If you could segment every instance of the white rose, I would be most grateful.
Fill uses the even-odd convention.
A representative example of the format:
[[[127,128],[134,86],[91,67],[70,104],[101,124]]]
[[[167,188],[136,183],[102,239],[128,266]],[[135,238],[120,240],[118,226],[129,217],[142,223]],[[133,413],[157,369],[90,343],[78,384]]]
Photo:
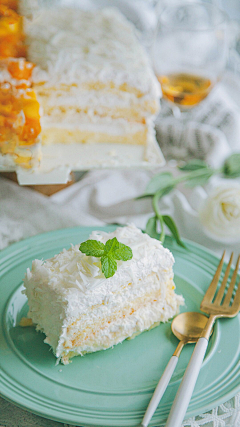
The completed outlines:
[[[219,186],[213,189],[203,203],[199,213],[200,220],[205,230],[217,240],[225,242],[235,242],[240,240],[240,184],[232,182],[222,184]]]

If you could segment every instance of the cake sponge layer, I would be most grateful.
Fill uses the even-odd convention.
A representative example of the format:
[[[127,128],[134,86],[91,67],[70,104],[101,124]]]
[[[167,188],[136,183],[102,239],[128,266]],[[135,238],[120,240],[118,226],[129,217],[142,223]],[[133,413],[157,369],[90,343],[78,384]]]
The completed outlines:
[[[54,121],[48,118],[43,118],[41,122],[42,128],[42,143],[45,145],[50,145],[57,141],[59,143],[68,144],[77,142],[86,143],[113,143],[146,145],[149,137],[149,130],[147,125],[143,125],[139,123],[129,123],[123,119],[115,120],[108,118],[99,118],[94,121],[81,120],[81,115],[78,122],[76,115],[75,120],[71,119],[67,120],[63,115],[62,121],[58,120]]]
[[[67,363],[72,356],[107,349],[121,342],[127,338],[133,338],[143,332],[159,325],[160,322],[166,322],[170,319],[177,313],[182,302],[182,298],[174,294],[174,285],[170,281],[165,299],[162,299],[160,291],[149,294],[141,298],[137,298],[130,304],[121,309],[116,309],[111,315],[106,318],[101,318],[90,325],[83,322],[80,318],[72,324],[68,326],[66,339],[59,343],[56,353],[56,355],[62,359],[63,363]]]

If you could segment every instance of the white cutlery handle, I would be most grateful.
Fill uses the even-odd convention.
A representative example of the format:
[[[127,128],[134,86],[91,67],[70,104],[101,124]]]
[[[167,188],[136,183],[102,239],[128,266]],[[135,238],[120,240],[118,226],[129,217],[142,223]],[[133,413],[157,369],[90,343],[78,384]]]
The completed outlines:
[[[197,343],[181,383],[175,398],[165,427],[180,427],[184,418],[195,386],[204,357],[208,344],[208,340],[205,338],[200,338]]]
[[[172,356],[167,365],[161,378],[160,379],[148,406],[142,422],[141,425],[143,427],[147,427],[160,401],[165,391],[174,371],[178,361],[178,357],[176,356]]]

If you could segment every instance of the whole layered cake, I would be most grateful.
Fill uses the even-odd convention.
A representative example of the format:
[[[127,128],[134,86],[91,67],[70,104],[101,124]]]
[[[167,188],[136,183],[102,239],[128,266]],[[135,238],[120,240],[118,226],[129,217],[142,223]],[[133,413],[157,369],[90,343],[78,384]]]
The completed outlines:
[[[3,54],[10,58],[24,55],[34,66],[30,78],[32,88],[40,105],[41,115],[40,119],[41,131],[38,137],[43,145],[66,144],[79,144],[107,144],[111,145],[122,144],[139,145],[147,147],[155,140],[154,119],[159,109],[160,86],[152,70],[146,53],[137,38],[135,27],[115,8],[88,11],[69,7],[40,7],[33,1],[19,0],[18,15],[15,11],[11,11],[17,21],[15,27],[17,38],[12,46],[12,37],[7,42],[7,46],[13,47],[6,52],[1,53],[1,42],[0,46],[0,59]],[[10,35],[12,30],[10,22],[7,29]],[[0,28],[6,24],[0,19]],[[11,81],[2,77],[4,83]],[[40,159],[37,155],[36,166]],[[1,150],[2,155],[6,154]]]
[[[45,342],[50,345],[56,357],[65,364],[69,363],[69,358],[87,353],[107,349],[125,340],[168,320],[178,313],[180,305],[184,303],[183,297],[176,294],[173,279],[173,268],[174,258],[168,249],[164,248],[160,242],[151,238],[133,225],[123,226],[110,233],[95,230],[84,244],[74,246],[45,261],[41,260],[33,260],[32,269],[27,270],[24,281],[26,295],[28,299],[29,309],[28,317],[32,320],[38,330],[43,331],[46,336]]]

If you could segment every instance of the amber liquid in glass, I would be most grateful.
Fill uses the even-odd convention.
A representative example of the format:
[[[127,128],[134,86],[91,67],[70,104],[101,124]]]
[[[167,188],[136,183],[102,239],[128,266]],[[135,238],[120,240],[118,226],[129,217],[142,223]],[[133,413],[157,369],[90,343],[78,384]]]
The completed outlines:
[[[196,105],[204,99],[209,93],[213,86],[213,84],[210,79],[200,76],[193,75],[185,73],[173,73],[173,74],[157,76],[162,88],[163,97],[173,103],[187,108]]]

